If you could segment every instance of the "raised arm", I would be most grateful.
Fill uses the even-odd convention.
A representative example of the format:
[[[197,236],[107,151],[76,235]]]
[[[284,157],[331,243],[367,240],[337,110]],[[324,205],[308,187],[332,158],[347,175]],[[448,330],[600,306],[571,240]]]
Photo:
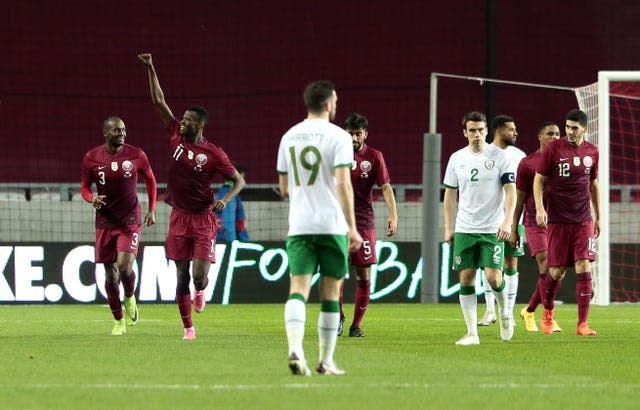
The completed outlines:
[[[354,252],[359,249],[362,245],[363,240],[356,228],[355,219],[353,190],[351,182],[351,174],[349,168],[344,166],[335,168],[336,187],[337,197],[343,212],[349,228],[348,237],[349,244],[348,249],[350,253]]]
[[[389,211],[389,217],[387,221],[387,236],[389,237],[394,236],[397,230],[397,220],[398,222],[397,207],[395,197],[392,186],[388,183],[381,185],[383,197]]]
[[[150,90],[150,95],[153,103],[156,109],[159,113],[163,121],[166,127],[170,122],[174,121],[174,116],[165,101],[164,95],[159,83],[159,81],[153,63],[151,53],[143,53],[138,55],[138,57],[147,68]]]

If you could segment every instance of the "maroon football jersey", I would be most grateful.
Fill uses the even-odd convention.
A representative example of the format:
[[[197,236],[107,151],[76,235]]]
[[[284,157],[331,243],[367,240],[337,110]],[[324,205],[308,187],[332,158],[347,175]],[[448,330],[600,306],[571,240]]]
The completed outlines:
[[[138,199],[137,190],[138,177],[139,173],[145,175],[150,168],[147,156],[141,149],[125,143],[118,152],[112,155],[103,144],[92,149],[84,155],[82,169],[82,184],[88,187],[95,183],[98,195],[105,195],[105,205],[96,210],[96,228],[105,229],[141,224],[141,211]]]
[[[578,147],[571,146],[566,137],[550,142],[544,150],[537,172],[547,177],[545,192],[547,203],[548,223],[574,224],[592,220],[590,202],[590,182],[597,178],[598,173],[599,153],[597,147],[589,142],[585,141]]]
[[[536,171],[538,167],[539,163],[542,158],[542,153],[539,151],[535,151],[521,160],[517,169],[516,186],[517,189],[525,193],[524,211],[523,224],[526,226],[537,226],[536,219],[536,215],[535,202],[533,194],[533,183]]]
[[[200,213],[211,209],[215,201],[214,193],[211,188],[216,172],[220,173],[226,179],[231,179],[235,171],[234,167],[223,150],[203,138],[198,144],[192,144],[179,134],[180,122],[176,120],[168,125],[167,129],[171,135],[170,148],[172,158],[168,176],[167,193],[164,201],[178,210],[189,213]]]
[[[354,204],[357,229],[374,228],[373,195],[373,188],[374,184],[380,186],[386,183],[390,183],[390,178],[388,172],[382,153],[375,149],[370,147],[365,144],[359,151],[354,154],[354,165],[351,172],[351,177],[354,193]]]

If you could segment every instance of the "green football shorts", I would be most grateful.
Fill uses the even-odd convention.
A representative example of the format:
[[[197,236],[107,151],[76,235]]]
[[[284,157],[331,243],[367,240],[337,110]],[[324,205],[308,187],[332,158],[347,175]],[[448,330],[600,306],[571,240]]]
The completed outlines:
[[[287,253],[290,273],[292,276],[313,274],[318,271],[323,276],[333,277],[339,279],[343,279],[349,271],[348,262],[348,242],[347,235],[312,234],[310,235],[301,235],[289,236],[287,240]]]
[[[505,256],[512,256],[519,257],[525,255],[524,245],[525,233],[525,229],[523,224],[519,224],[517,229],[520,239],[519,246],[515,249],[509,241],[505,242],[505,246],[504,251]]]
[[[497,241],[496,234],[455,233],[454,238],[453,261],[453,268],[458,271],[471,268],[493,268],[502,270],[504,259],[504,243]]]

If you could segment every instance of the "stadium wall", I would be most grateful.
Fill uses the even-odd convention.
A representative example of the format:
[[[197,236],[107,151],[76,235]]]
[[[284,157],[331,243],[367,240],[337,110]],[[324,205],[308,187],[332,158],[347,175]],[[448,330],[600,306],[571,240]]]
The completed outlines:
[[[0,33],[4,61],[0,68],[0,120],[3,125],[0,142],[4,148],[0,165],[0,182],[78,182],[81,158],[86,151],[102,142],[101,124],[106,115],[122,115],[128,127],[128,142],[145,148],[160,182],[166,181],[168,150],[162,127],[149,101],[145,71],[135,56],[142,51],[152,52],[168,102],[178,117],[189,104],[202,104],[210,109],[211,121],[206,134],[246,167],[250,183],[272,183],[276,180],[275,155],[280,135],[304,116],[300,89],[311,79],[329,78],[337,84],[340,98],[337,123],[342,123],[350,112],[360,111],[370,118],[370,143],[384,152],[395,183],[417,183],[421,174],[421,139],[428,126],[429,73],[442,72],[481,76],[486,74],[486,3],[473,0],[440,3],[421,0],[382,2],[328,0],[318,7],[295,0],[185,1],[180,3],[151,0],[125,2],[68,0],[63,2],[21,0],[4,9]],[[640,54],[636,52],[637,23],[626,17],[640,14],[640,2],[626,0],[553,2],[496,0],[496,77],[504,79],[578,87],[595,81],[597,71],[640,67]],[[562,121],[566,112],[577,105],[573,95],[524,89],[496,90],[495,113],[507,113],[516,118],[520,134],[518,144],[528,153],[536,148],[535,128],[544,120]],[[439,108],[438,129],[443,135],[443,158],[465,143],[459,126],[462,114],[472,109],[485,110],[485,86],[441,82],[440,94],[451,96]]]

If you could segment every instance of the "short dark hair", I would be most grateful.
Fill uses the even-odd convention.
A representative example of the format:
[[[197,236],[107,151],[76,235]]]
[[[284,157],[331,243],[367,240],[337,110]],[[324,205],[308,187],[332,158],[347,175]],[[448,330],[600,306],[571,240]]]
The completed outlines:
[[[486,116],[483,113],[475,111],[472,111],[467,113],[463,116],[462,122],[463,128],[465,131],[467,122],[485,122],[483,123],[487,124]]]
[[[357,129],[361,129],[368,130],[368,119],[364,116],[358,113],[351,113],[345,121],[345,128]]]
[[[586,127],[587,127],[588,122],[588,118],[585,112],[581,110],[577,109],[574,109],[569,112],[566,117],[566,120],[574,121],[578,122],[581,126]]]
[[[107,131],[111,122],[122,121],[124,122],[120,117],[116,116],[110,116],[106,118],[103,123],[103,131]]]
[[[546,127],[550,126],[554,126],[558,127],[558,126],[555,122],[551,121],[544,121],[538,128],[537,134],[540,135]]]
[[[324,104],[331,98],[335,89],[334,84],[329,81],[322,80],[320,81],[315,81],[308,84],[304,89],[303,96],[304,103],[308,111],[312,113],[318,113],[322,112]]]
[[[514,122],[514,120],[512,117],[505,115],[497,115],[499,116],[495,116],[492,120],[491,127],[493,133],[494,133],[499,129],[503,127],[509,122]]]
[[[203,121],[205,125],[205,127],[208,123],[208,116],[209,118],[208,112],[204,107],[200,106],[191,106],[186,109],[186,111],[196,112],[195,113],[197,114],[198,118],[199,121]]]

